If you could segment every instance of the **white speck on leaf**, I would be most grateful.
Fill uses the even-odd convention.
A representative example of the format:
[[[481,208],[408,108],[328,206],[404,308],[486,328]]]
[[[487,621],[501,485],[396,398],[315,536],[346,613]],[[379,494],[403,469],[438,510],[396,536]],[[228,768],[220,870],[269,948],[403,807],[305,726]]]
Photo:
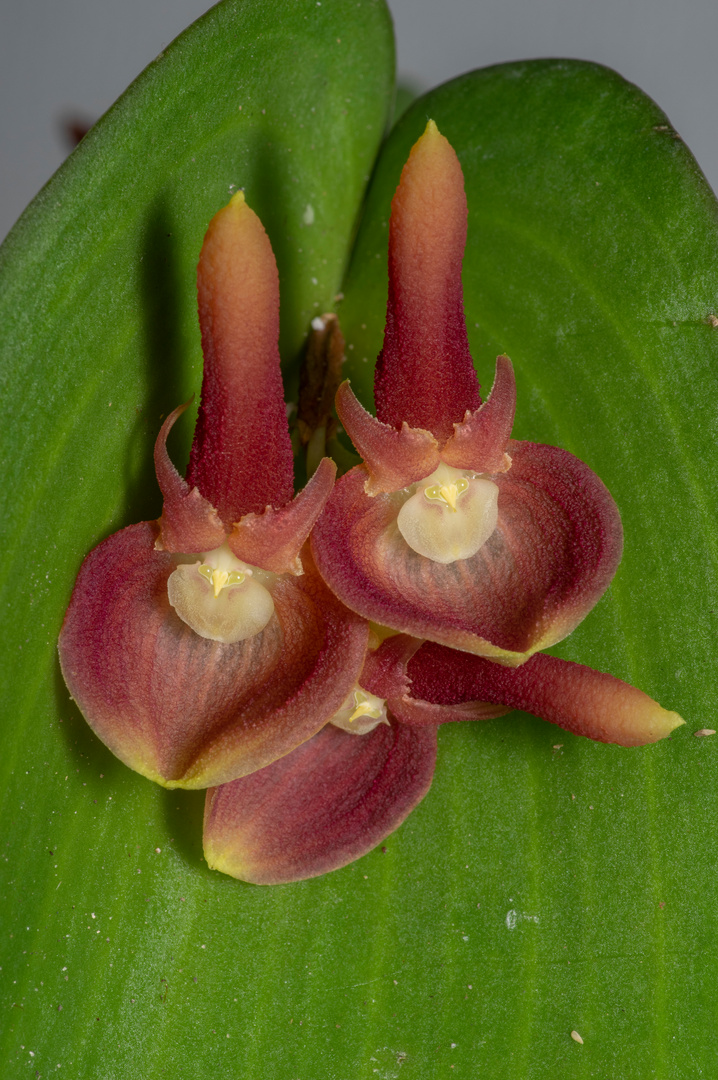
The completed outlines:
[[[507,929],[514,930],[520,921],[532,922],[538,925],[540,917],[538,916],[516,911],[515,909],[511,909],[507,913],[505,920]]]

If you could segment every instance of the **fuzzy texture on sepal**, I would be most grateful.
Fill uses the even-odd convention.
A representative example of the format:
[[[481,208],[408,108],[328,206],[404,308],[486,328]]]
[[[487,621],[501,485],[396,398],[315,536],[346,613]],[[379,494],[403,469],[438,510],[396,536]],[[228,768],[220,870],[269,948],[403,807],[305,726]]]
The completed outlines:
[[[467,207],[461,167],[455,152],[431,120],[424,133],[411,150],[392,203],[389,231],[389,289],[384,341],[375,372],[375,397],[377,418],[398,429],[405,420],[411,427],[428,430],[442,443],[453,434],[453,425],[478,408],[481,401],[469,347],[464,317],[461,270],[467,230]]]
[[[232,524],[248,513],[261,514],[268,505],[279,509],[293,497],[293,455],[286,417],[278,347],[279,327],[279,283],[275,259],[265,229],[240,192],[212,220],[204,240],[197,271],[198,303],[204,361],[201,404],[186,478],[191,487],[196,486],[226,523]]]
[[[514,667],[567,635],[593,607],[611,581],[622,553],[622,528],[616,505],[600,479],[580,460],[558,448],[513,440],[508,447],[513,464],[509,471],[492,477],[499,490],[497,529],[473,557],[448,564],[435,563],[410,549],[398,529],[397,516],[408,495],[402,491],[370,498],[364,491],[366,471],[359,466],[340,479],[312,535],[312,548],[318,568],[330,587],[348,606],[369,619],[399,631],[492,658]]]
[[[386,700],[388,708],[396,719],[405,724],[429,726],[458,721],[492,719],[505,715],[510,709],[492,701],[472,701],[446,704],[420,700],[412,696],[411,680],[408,674],[408,666],[412,658],[423,644],[421,640],[404,634],[398,634],[385,639],[376,650],[369,650],[360,679],[360,687]]]
[[[583,665],[546,655],[536,655],[520,668],[511,670],[480,657],[460,653],[432,643],[425,643],[412,655],[407,664],[407,673],[411,681],[411,695],[421,701],[446,706],[475,701],[492,701],[527,712],[557,725],[574,734],[586,736],[597,741],[628,747],[650,744],[666,737],[684,722],[677,713],[666,710],[642,691],[613,676],[599,672]]]
[[[365,483],[366,493],[371,496],[396,490],[430,475],[438,466],[440,459],[437,440],[430,432],[411,427],[405,422],[398,428],[382,422],[365,410],[351,390],[349,381],[340,384],[336,399],[336,408],[340,420],[362,458],[368,474]]]
[[[187,402],[175,409],[164,422],[155,443],[154,460],[157,479],[163,498],[163,511],[159,520],[160,534],[157,540],[157,549],[175,553],[208,551],[220,547],[226,539],[228,531],[223,524],[216,509],[202,496],[196,487],[192,488],[180,475],[168,455],[166,441],[170,431],[177,419],[189,407]]]
[[[299,553],[324,507],[333,487],[336,474],[336,464],[328,458],[322,458],[316,471],[302,491],[289,503],[277,510],[268,506],[262,514],[247,514],[235,525],[228,539],[229,546],[239,559],[273,572],[302,574],[302,564]]]
[[[512,462],[506,451],[513,427],[516,405],[516,386],[512,363],[507,356],[501,355],[497,357],[495,378],[489,397],[474,413],[468,412],[462,422],[454,425],[454,432],[441,449],[441,460],[452,467],[490,474],[507,471]]]
[[[123,529],[92,551],[80,570],[59,640],[60,660],[67,686],[93,730],[118,757],[135,770],[165,786],[197,788],[225,782],[265,766],[310,737],[331,719],[356,683],[366,652],[369,627],[331,594],[315,570],[307,547],[305,575],[300,551],[331,490],[337,469],[325,458],[304,491],[293,500],[293,466],[278,355],[278,290],[276,266],[267,235],[240,193],[214,217],[207,232],[198,270],[199,313],[205,359],[202,403],[186,481],[167,456],[166,438],[184,405],[167,417],[155,444],[155,468],[164,499],[162,518]]]
[[[376,648],[370,648],[367,654],[360,679],[360,686],[382,699],[393,700],[400,699],[410,693],[410,683],[407,673],[407,664],[422,644],[422,640],[405,634],[394,634],[384,639]]]
[[[280,576],[270,587],[275,612],[263,631],[245,640],[228,645],[199,636],[180,619],[168,601],[167,582],[178,562],[170,553],[154,550],[158,531],[155,523],[140,523],[113,535],[92,551],[81,568],[60,637],[60,659],[67,686],[93,731],[125,764],[166,787],[199,788],[221,783],[263,767],[288,752],[319,730],[339,708],[360,675],[368,640],[368,624],[343,608],[318,577],[307,552],[303,577]]]
[[[379,726],[366,735],[355,736],[330,725],[285,757],[266,768],[207,793],[204,826],[204,853],[209,866],[239,879],[259,884],[276,884],[308,879],[339,868],[366,854],[396,829],[428,791],[433,775],[436,753],[436,728],[412,728],[395,723]]]
[[[376,420],[364,411],[346,385],[339,390],[337,409],[365,462],[341,477],[311,538],[316,564],[330,587],[353,610],[392,629],[516,666],[570,633],[602,595],[614,574],[622,554],[622,531],[617,507],[601,481],[579,460],[561,449],[510,439],[516,404],[516,385],[511,360],[499,355],[492,392],[482,406],[468,346],[462,306],[461,261],[466,235],[466,206],[461,169],[452,149],[431,121],[411,152],[392,205],[389,250],[389,292],[384,347],[375,372]]]

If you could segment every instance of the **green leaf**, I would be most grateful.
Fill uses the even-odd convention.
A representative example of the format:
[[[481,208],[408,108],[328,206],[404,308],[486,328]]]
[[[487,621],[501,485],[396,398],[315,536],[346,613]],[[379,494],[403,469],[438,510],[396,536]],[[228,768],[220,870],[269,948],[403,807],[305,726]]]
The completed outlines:
[[[408,111],[382,151],[344,289],[343,317],[352,379],[367,399],[383,321],[387,211],[408,148],[431,114],[458,150],[467,178],[471,236],[465,264],[466,309],[478,371],[488,385],[497,351],[511,354],[520,380],[517,435],[563,445],[595,467],[619,501],[626,528],[626,555],[610,593],[559,651],[628,678],[689,721],[671,740],[640,752],[597,746],[524,716],[442,730],[436,782],[423,804],[381,850],[323,879],[265,890],[211,873],[201,859],[202,793],[164,792],[126,770],[96,741],[68,698],[56,664],[56,637],[80,559],[103,535],[160,511],[150,455],[160,416],[198,387],[201,363],[192,279],[208,219],[240,183],[269,228],[283,279],[283,350],[290,380],[307,323],[339,290],[356,216],[391,97],[392,41],[384,3],[233,0],[213,9],[144,74],[41,194],[2,249],[3,613],[4,695],[2,925],[0,1059],[7,1077],[57,1073],[83,1079],[236,1076],[267,1080],[454,1076],[542,1080],[680,1078],[711,1074],[715,1048],[710,1025],[715,967],[713,743],[689,733],[712,722],[715,615],[715,330],[706,319],[715,310],[718,255],[715,203],[690,156],[651,101],[609,71],[582,63],[543,61],[475,72],[424,97]],[[190,421],[175,446],[178,463],[189,445]]]

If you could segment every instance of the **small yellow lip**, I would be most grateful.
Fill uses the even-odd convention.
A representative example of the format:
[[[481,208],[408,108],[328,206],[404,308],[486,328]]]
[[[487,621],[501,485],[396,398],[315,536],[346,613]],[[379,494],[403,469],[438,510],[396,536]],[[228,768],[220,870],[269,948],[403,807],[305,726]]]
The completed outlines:
[[[230,574],[226,570],[220,569],[213,569],[212,574],[212,581],[215,599],[218,597],[222,589],[226,584]]]
[[[446,506],[453,512],[457,512],[457,500],[469,487],[469,483],[467,479],[461,477],[456,480],[449,480],[445,483],[440,482],[424,489],[424,496],[431,501],[438,501],[442,503]]]
[[[349,723],[360,717],[367,715],[373,718],[378,718],[378,710],[374,709],[369,702],[365,701],[359,703],[349,718]]]
[[[452,483],[451,484],[442,486],[440,489],[440,494],[442,498],[448,505],[452,511],[456,512],[456,501],[458,494],[458,490],[456,484]]]

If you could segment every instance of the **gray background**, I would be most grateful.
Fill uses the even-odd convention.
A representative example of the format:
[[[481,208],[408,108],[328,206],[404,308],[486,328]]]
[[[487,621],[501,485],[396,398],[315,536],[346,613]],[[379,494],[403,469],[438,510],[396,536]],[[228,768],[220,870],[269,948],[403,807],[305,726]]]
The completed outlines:
[[[612,67],[644,89],[659,103],[695,154],[714,189],[718,189],[718,146],[716,142],[716,108],[718,104],[718,64],[715,59],[718,0],[404,0],[389,0],[396,24],[399,73],[425,89],[464,71],[502,61],[541,56],[568,56],[598,61]],[[21,211],[61,162],[68,150],[61,133],[61,119],[70,114],[96,119],[168,42],[212,4],[202,0],[33,0],[2,0],[0,27],[0,236],[4,236]]]

